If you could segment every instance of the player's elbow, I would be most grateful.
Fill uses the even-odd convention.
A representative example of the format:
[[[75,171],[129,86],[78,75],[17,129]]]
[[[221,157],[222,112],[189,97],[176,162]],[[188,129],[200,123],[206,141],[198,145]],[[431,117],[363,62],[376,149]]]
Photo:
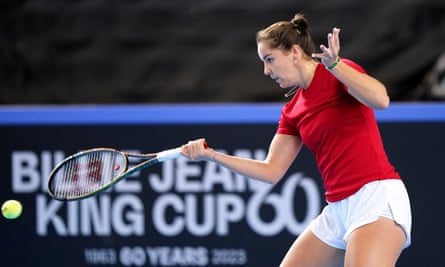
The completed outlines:
[[[383,110],[388,108],[390,104],[390,99],[388,95],[383,95],[379,100],[375,102],[373,108],[377,110]]]
[[[388,108],[390,104],[390,99],[386,91],[386,89],[382,84],[382,86],[379,93],[372,93],[374,94],[367,96],[369,97],[360,97],[362,103],[373,109],[378,110],[383,110]]]
[[[275,185],[281,180],[282,176],[270,176],[272,177],[268,177],[269,184],[270,183],[273,185]]]
[[[262,162],[263,164],[263,168],[258,172],[262,175],[262,180],[264,180],[274,185],[281,181],[281,179],[285,176],[292,161],[291,159],[286,160],[282,158],[273,160],[269,156],[267,159]]]
[[[275,170],[271,170],[267,175],[267,178],[264,180],[266,180],[270,183],[274,185],[278,183],[282,178],[285,174],[285,171],[282,171],[278,169],[273,169]]]
[[[257,180],[258,180],[274,185],[278,183],[281,179],[282,177],[283,176],[278,173],[268,170],[262,170],[261,172],[254,176],[249,176],[251,177]]]

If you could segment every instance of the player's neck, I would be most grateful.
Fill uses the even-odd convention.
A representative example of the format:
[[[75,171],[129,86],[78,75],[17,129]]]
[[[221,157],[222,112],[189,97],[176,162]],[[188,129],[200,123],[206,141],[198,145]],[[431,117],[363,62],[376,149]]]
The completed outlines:
[[[307,63],[303,65],[303,73],[302,71],[303,77],[303,82],[301,85],[302,88],[307,89],[310,85],[314,77],[318,64],[319,63],[312,59],[308,61],[307,62]]]

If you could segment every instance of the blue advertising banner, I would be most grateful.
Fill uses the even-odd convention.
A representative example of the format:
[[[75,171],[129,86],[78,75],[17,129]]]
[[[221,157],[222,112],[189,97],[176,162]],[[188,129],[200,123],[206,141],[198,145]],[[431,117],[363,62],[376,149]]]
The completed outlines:
[[[24,209],[22,216],[15,220],[0,219],[2,235],[0,243],[3,252],[2,265],[9,266],[277,266],[292,242],[324,206],[324,194],[319,173],[311,154],[305,148],[280,183],[274,186],[238,175],[211,162],[195,162],[181,158],[163,163],[134,174],[98,196],[80,201],[64,202],[52,199],[47,193],[46,180],[51,169],[66,156],[80,150],[95,147],[110,147],[133,152],[154,152],[178,146],[192,139],[205,137],[213,148],[235,155],[259,159],[264,158],[271,138],[275,132],[280,110],[280,104],[251,104],[229,105],[181,105],[46,107],[4,107],[0,109],[0,137],[5,141],[0,152],[1,173],[0,186],[0,200],[17,199],[23,203]],[[389,157],[404,178],[412,201],[414,217],[413,245],[402,254],[399,266],[441,266],[441,234],[437,226],[445,222],[438,199],[444,186],[443,177],[445,153],[443,134],[445,130],[445,105],[431,104],[394,104],[390,109],[376,113]]]

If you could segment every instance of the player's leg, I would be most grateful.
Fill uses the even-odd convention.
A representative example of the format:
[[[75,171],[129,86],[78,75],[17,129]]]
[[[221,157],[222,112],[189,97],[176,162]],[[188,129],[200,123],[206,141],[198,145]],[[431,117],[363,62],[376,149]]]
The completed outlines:
[[[315,236],[309,228],[308,228],[297,238],[288,251],[281,264],[280,267],[338,267],[343,266],[344,258],[344,250],[337,249],[327,245]]]
[[[406,236],[402,228],[391,219],[383,217],[379,217],[377,221],[362,226],[353,231],[348,241],[345,257],[345,267],[373,267],[377,266],[382,267],[394,267],[397,260],[402,250],[406,240]]]

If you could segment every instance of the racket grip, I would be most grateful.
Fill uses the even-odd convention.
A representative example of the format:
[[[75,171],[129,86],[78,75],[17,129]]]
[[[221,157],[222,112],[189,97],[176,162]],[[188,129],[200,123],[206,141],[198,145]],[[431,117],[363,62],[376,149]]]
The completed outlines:
[[[177,148],[171,149],[159,152],[157,155],[157,161],[160,162],[173,159],[178,158],[182,156],[181,151],[181,147],[179,147]],[[208,149],[209,147],[206,141],[204,141],[203,145],[205,149]]]
[[[161,162],[168,160],[174,159],[179,157],[182,156],[181,153],[181,147],[178,147],[178,148],[166,150],[159,152],[157,156],[158,161]]]

